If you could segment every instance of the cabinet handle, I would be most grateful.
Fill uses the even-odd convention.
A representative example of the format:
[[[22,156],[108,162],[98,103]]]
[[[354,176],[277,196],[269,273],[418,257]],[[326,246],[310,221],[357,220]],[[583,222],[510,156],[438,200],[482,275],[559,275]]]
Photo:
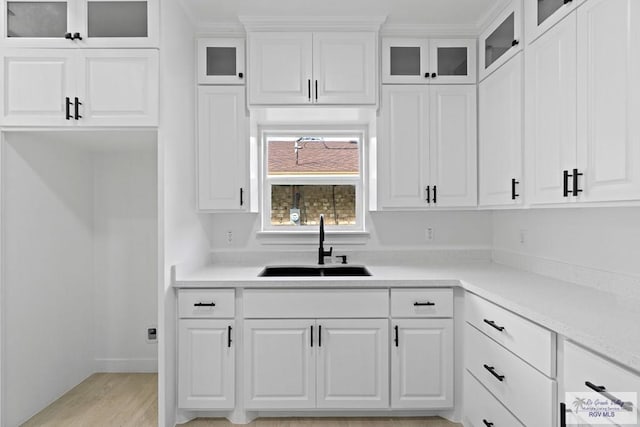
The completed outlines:
[[[426,189],[426,194],[427,194],[426,198],[426,202],[429,203],[430,203],[430,186],[427,186]]]
[[[435,184],[433,187],[433,203],[436,204],[437,202],[437,188]]]
[[[579,170],[574,168],[572,178],[573,176],[573,196],[576,197],[579,195],[577,194],[583,191],[583,190],[579,188],[579,184],[578,179],[579,176],[583,176],[583,173],[579,173],[578,171]]]
[[[572,2],[572,0],[564,0],[564,2],[563,2],[565,5]]]
[[[243,206],[244,202],[243,195],[244,197],[244,191],[242,187],[240,189],[240,206]]]
[[[66,120],[70,120],[72,117],[70,113],[70,109],[71,101],[69,97],[66,97],[66,109],[65,107],[66,113]]]
[[[512,46],[517,46],[519,43],[519,41],[517,40],[513,40],[512,42]]]
[[[312,98],[311,91],[311,79],[308,79],[308,99],[310,103]]]
[[[494,426],[494,423],[492,422],[490,422],[485,419],[482,419],[483,423],[486,427],[490,427]]]
[[[488,371],[497,379],[501,382],[504,380],[505,376],[503,375],[499,375],[499,374],[495,372],[495,368],[492,366],[488,366],[487,364],[483,364],[484,368]]]
[[[238,72],[238,76],[241,80],[244,76],[242,72],[241,71],[239,74]]]
[[[231,346],[232,340],[231,335],[232,327],[230,326],[228,326],[228,348],[232,347]]]
[[[79,114],[79,106],[83,104],[79,101],[78,97],[75,97],[75,101],[74,116],[75,120],[78,120],[83,117]]]
[[[559,417],[560,419],[560,427],[566,427],[566,411],[567,413],[566,404],[563,402],[561,402],[559,406],[560,406],[559,412],[560,411]]]
[[[426,78],[430,78],[430,74],[428,72],[424,74],[425,79]]]
[[[313,337],[313,325],[311,325],[310,328],[310,347],[313,347],[314,340]]]
[[[511,187],[511,199],[514,200],[518,197],[520,196],[520,195],[516,193],[516,185],[520,183],[519,181],[518,181],[514,178],[512,178]]]
[[[435,72],[431,74],[431,78],[436,78],[437,76],[437,75]]]
[[[322,328],[320,324],[318,327],[318,347],[321,347],[322,345]]]
[[[494,321],[486,319],[483,319],[484,323],[485,323],[491,326],[497,330],[502,332],[505,328],[506,327],[496,325],[496,324]]]
[[[605,386],[599,386],[592,383],[586,380],[585,384],[587,387],[608,399],[622,408],[628,411],[631,411],[634,405],[630,402],[625,402],[619,399],[607,392]]]
[[[200,302],[196,302],[198,303],[194,303],[194,307],[214,307],[216,304],[214,302],[206,303]]]
[[[315,80],[315,101],[318,102],[318,80]]]
[[[563,197],[568,197],[568,191],[569,193],[568,186],[568,180],[571,175],[570,175],[568,170],[564,170],[563,173]]]
[[[396,325],[394,326],[395,336],[394,340],[395,346],[396,347],[400,346],[399,345],[399,333],[398,329],[399,329],[398,325]]]
[[[414,302],[413,306],[435,306],[436,304],[434,302],[428,301],[426,302]]]
[[[73,35],[71,33],[67,32],[66,34],[65,32],[64,38],[69,40],[73,40]]]
[[[72,40],[82,40],[82,38],[80,34],[80,33],[77,32],[73,34]]]

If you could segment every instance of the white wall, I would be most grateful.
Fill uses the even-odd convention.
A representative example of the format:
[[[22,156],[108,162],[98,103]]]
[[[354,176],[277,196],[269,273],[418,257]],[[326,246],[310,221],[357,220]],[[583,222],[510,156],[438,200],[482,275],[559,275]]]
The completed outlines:
[[[2,302],[4,311],[3,426],[14,426],[21,423],[89,375],[93,368],[92,334],[93,330],[93,246],[92,242],[93,210],[92,199],[93,185],[90,153],[13,133],[4,145],[3,166],[4,297]]]
[[[589,269],[640,277],[640,208],[636,207],[619,208],[570,208],[497,211],[493,213],[493,249],[498,257],[505,257],[511,254],[521,255],[539,260],[584,267]],[[524,230],[524,243],[520,243],[521,230]]]

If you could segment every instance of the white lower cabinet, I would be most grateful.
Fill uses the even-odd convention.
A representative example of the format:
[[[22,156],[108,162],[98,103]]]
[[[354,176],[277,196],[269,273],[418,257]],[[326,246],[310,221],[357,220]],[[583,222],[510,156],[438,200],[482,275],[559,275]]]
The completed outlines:
[[[464,423],[465,427],[523,427],[523,424],[506,409],[476,378],[467,371],[464,372],[464,394],[465,410]]]
[[[178,357],[179,361],[178,384],[178,407],[185,409],[232,409],[235,405],[235,366],[234,319],[179,319]]]
[[[391,355],[391,408],[406,409],[426,409],[445,408],[453,406],[453,319],[393,319],[392,324],[393,339]]]

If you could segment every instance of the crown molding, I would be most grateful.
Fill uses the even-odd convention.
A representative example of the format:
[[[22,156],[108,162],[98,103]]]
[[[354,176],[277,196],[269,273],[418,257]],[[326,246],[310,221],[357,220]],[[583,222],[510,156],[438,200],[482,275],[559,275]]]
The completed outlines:
[[[386,16],[361,17],[353,16],[325,16],[315,17],[301,16],[297,17],[263,16],[239,16],[239,21],[243,24],[246,31],[333,31],[337,30],[348,31],[378,31],[386,19]]]
[[[500,0],[495,3],[493,7],[492,7],[477,21],[476,26],[477,34],[482,34],[486,29],[497,17],[511,2],[513,0]]]
[[[238,22],[208,22],[199,24],[196,29],[196,36],[201,37],[245,37],[246,33],[243,25]]]
[[[477,37],[479,33],[476,25],[454,24],[384,24],[380,31],[380,35],[387,37],[469,37],[473,38]]]

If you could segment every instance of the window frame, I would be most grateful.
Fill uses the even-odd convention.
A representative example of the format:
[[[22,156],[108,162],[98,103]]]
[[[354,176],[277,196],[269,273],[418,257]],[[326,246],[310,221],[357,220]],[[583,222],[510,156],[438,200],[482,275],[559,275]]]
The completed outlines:
[[[367,130],[365,126],[351,126],[347,127],[333,126],[272,126],[260,128],[259,132],[260,138],[260,215],[261,221],[260,232],[268,233],[299,234],[317,233],[318,227],[314,225],[271,225],[271,197],[273,185],[355,185],[356,201],[355,206],[356,224],[350,225],[339,225],[325,224],[325,231],[329,233],[345,234],[366,233],[365,218],[366,196],[368,191],[367,182],[366,158],[367,144]],[[300,137],[303,136],[319,136],[327,139],[331,137],[344,138],[357,138],[359,143],[359,150],[358,157],[359,171],[358,175],[348,174],[304,175],[268,175],[268,140],[275,137]]]

